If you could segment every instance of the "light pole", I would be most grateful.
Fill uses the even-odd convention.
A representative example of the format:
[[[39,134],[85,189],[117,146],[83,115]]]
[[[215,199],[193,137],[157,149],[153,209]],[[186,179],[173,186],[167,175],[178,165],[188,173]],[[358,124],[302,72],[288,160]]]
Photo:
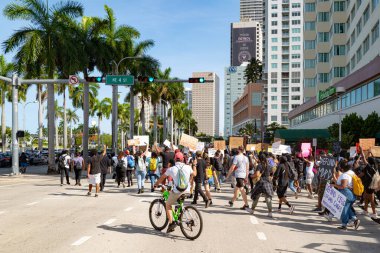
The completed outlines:
[[[116,153],[117,153],[118,132],[118,85],[113,85],[112,88],[112,151]],[[114,60],[111,62],[116,65],[115,74],[118,75],[119,73],[119,67],[122,62],[127,59],[140,59],[144,57],[123,57],[118,63]],[[132,105],[133,95],[133,87],[130,87],[130,91],[131,107],[133,111]],[[133,125],[134,117],[133,112],[132,110],[130,118],[131,120],[131,125]],[[131,131],[131,135],[133,138],[133,127]]]
[[[27,105],[33,103],[38,103],[38,101],[36,100],[34,101],[29,101],[31,102],[24,103],[23,110],[23,129],[25,132],[25,117],[26,119],[25,114],[25,110]],[[25,149],[25,147],[23,147],[23,152]],[[24,139],[24,143],[25,145],[25,141]]]

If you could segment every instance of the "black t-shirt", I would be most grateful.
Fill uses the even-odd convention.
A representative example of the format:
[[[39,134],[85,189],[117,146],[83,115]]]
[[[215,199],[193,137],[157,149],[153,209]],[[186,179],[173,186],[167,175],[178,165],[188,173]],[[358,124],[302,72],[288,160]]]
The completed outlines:
[[[363,169],[364,176],[361,178],[363,185],[365,189],[369,188],[370,184],[371,184],[372,180],[373,177],[376,172],[376,169],[372,166],[369,164],[367,164]]]
[[[278,185],[281,186],[286,186],[289,182],[289,169],[287,164],[281,163],[277,168],[277,169],[274,176],[278,178]]]
[[[92,175],[96,174],[101,173],[100,161],[102,160],[103,156],[104,155],[94,155],[96,156],[92,156],[90,160],[90,174]]]
[[[197,176],[196,174],[195,181],[197,182],[201,182],[203,181],[206,167],[206,161],[205,163],[204,159],[197,159],[197,163],[196,167],[197,171]]]
[[[176,164],[174,163],[174,159],[175,155],[174,152],[170,151],[168,152],[162,152],[161,154],[162,158],[163,168],[169,168],[169,163],[173,164],[172,165]]]
[[[104,156],[102,160],[100,162],[100,167],[101,173],[106,174],[107,174],[108,170],[108,167],[111,166],[111,160],[106,156]]]

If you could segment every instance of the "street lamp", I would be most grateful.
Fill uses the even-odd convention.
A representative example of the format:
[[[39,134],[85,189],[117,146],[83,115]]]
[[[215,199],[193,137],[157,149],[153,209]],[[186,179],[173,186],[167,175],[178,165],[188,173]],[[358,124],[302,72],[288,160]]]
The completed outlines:
[[[113,85],[112,88],[112,151],[116,153],[117,153],[118,125],[118,107],[117,109],[118,103],[118,85]],[[125,57],[121,59],[118,63],[114,60],[111,62],[116,65],[116,69],[115,70],[117,76],[119,73],[119,67],[122,62],[127,59],[140,59],[144,57],[138,56],[134,57]],[[130,118],[131,122],[131,126],[133,126],[134,116],[132,103],[133,105],[133,87],[131,87],[130,90],[131,110],[131,114]],[[131,137],[133,137],[133,128],[131,128]]]
[[[27,105],[33,103],[38,103],[38,101],[36,100],[34,101],[29,101],[31,102],[24,103],[23,110],[23,129],[25,132],[25,110]],[[24,145],[25,143],[25,138],[24,140]],[[23,148],[24,150],[24,147]]]

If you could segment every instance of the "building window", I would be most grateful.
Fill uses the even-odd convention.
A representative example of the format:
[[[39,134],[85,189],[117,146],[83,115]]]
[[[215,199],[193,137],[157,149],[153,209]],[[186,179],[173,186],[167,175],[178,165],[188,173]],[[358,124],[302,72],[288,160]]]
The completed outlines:
[[[292,63],[292,68],[300,68],[301,67],[299,62],[294,62],[296,63]]]
[[[345,69],[347,68],[343,67],[335,67],[333,68],[334,76],[335,77],[344,77],[345,75]]]
[[[273,84],[277,84],[277,79],[271,79],[271,83]]]
[[[345,55],[345,45],[334,45],[334,56],[338,56]]]
[[[363,55],[365,55],[367,51],[368,51],[370,46],[370,43],[369,34],[365,39],[363,43]]]
[[[301,8],[301,4],[299,3],[293,3],[292,6],[292,8]]]
[[[318,62],[329,62],[329,53],[318,53]]]
[[[278,38],[273,38],[271,39],[273,43],[278,42]]]
[[[292,25],[300,25],[301,23],[301,21],[299,20],[292,20]]]
[[[291,90],[293,92],[300,92],[300,87],[292,87]]]
[[[361,34],[362,26],[362,19],[360,18],[357,24],[356,29],[356,36],[359,37],[360,32]]]
[[[273,17],[277,17],[278,16],[277,13],[272,13],[271,17],[272,16]]]
[[[292,37],[292,42],[297,42],[301,41],[301,38],[299,37]]]
[[[294,83],[300,83],[301,79],[300,81],[301,73],[299,72],[292,72],[291,75],[291,82]]]
[[[337,34],[345,33],[345,23],[334,23],[334,33]]]
[[[305,22],[305,28],[304,26],[305,31],[315,31],[315,22],[311,21],[312,22]]]
[[[317,21],[320,22],[328,22],[330,19],[330,12],[318,12]]]
[[[271,93],[272,91],[273,93],[277,92],[277,88],[276,87],[272,87],[271,89]]]
[[[277,9],[278,8],[277,4],[272,4],[271,8],[273,9]]]
[[[378,5],[380,1],[380,0],[372,0],[372,13],[374,10],[374,8],[375,10]]]
[[[274,110],[278,108],[277,105],[278,104],[271,104],[271,109],[275,109]]]
[[[300,100],[300,96],[298,95],[294,96],[291,96],[291,100]]]
[[[273,60],[278,59],[278,56],[276,55],[271,55],[271,59],[275,59]]]
[[[272,26],[277,26],[277,21],[272,21]]]
[[[273,101],[277,101],[277,96],[271,96],[271,100]]]
[[[307,50],[311,50],[315,49],[315,40],[305,40],[304,49]]]
[[[372,43],[373,45],[378,38],[379,36],[379,21],[377,21],[377,22],[374,27],[373,27],[371,32],[372,34]]]
[[[314,78],[305,78],[304,80],[304,84],[306,88],[314,88],[316,84],[316,79]]]
[[[292,16],[294,17],[301,16],[301,13],[299,12],[292,12]]]
[[[277,34],[278,33],[276,29],[272,29],[274,30],[271,30],[271,34]]]
[[[305,3],[305,12],[315,12],[315,3]]]
[[[277,116],[271,116],[271,121],[277,121]]]
[[[350,66],[351,64],[351,70],[353,70],[355,68],[356,64],[356,55],[352,55],[354,56],[351,58]]]
[[[291,58],[294,59],[300,59],[300,54],[292,54]]]
[[[271,72],[271,78],[277,78],[278,74],[277,76],[277,72]]]
[[[301,33],[301,28],[292,28],[292,33]]]
[[[311,69],[315,68],[316,64],[316,60],[314,59],[307,59],[305,60],[304,61],[304,68],[307,69]]]
[[[318,32],[318,42],[329,42],[329,32]]]
[[[365,25],[369,18],[370,13],[369,10],[369,4],[363,13],[363,25]]]
[[[355,6],[355,4],[351,10],[351,20],[353,20],[355,15],[355,9],[356,11]]]
[[[355,42],[356,37],[355,36],[355,28],[352,33],[350,38],[351,44],[352,47]]]
[[[277,51],[278,49],[278,47],[276,46],[272,46],[272,51]]]
[[[261,106],[261,93],[259,92],[252,92],[252,106]]]
[[[289,123],[288,116],[284,116],[286,115],[282,116],[282,124],[288,124]]]
[[[292,48],[292,50],[301,50],[301,46],[299,45],[293,45]]]
[[[358,64],[362,58],[362,48],[360,45],[356,53],[356,58]]]
[[[345,1],[335,1],[334,4],[334,12],[340,12],[345,11]]]
[[[318,75],[318,79],[319,83],[328,83],[329,81],[329,73],[319,73]]]
[[[272,63],[271,66],[274,70],[275,69],[278,67],[278,64],[276,63]]]

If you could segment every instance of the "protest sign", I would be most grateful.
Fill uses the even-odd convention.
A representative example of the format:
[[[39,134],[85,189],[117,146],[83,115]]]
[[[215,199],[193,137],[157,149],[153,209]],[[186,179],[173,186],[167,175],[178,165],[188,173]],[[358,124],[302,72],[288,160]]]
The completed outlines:
[[[262,143],[258,143],[260,144],[256,144],[255,149],[257,152],[264,151],[268,151],[269,145],[270,144]]]
[[[349,150],[350,154],[350,157],[355,157],[357,154],[356,150],[357,152],[356,146],[352,146],[354,147],[350,147],[350,152]]]
[[[257,144],[247,144],[246,147],[246,151],[251,151],[251,152],[255,151],[256,145]]]
[[[198,139],[189,135],[185,134],[182,134],[181,136],[180,145],[185,146],[183,147],[187,147],[191,150],[195,150],[194,151],[197,149]]]
[[[128,146],[132,146],[136,145],[136,141],[132,139],[127,141],[128,145]]]
[[[280,142],[280,144],[284,145],[285,143],[285,139],[278,138],[274,138],[274,142]]]
[[[340,141],[335,141],[337,142],[333,142],[333,151],[335,154],[339,154],[341,151],[341,145]]]
[[[301,146],[301,150],[304,158],[305,157],[309,157],[310,155],[311,144],[309,143],[302,143]]]
[[[216,140],[218,141],[214,141],[214,148],[217,150],[225,150],[226,147],[225,142],[224,140]]]
[[[272,153],[275,155],[280,155],[282,154],[280,149],[281,143],[281,141],[277,141],[279,142],[274,142],[272,145]]]
[[[370,150],[373,156],[376,157],[380,157],[380,146],[375,146],[370,149]]]
[[[291,154],[291,147],[288,145],[280,145],[279,150],[280,148],[281,154]]]
[[[165,140],[163,144],[168,147],[172,146],[171,145],[171,142],[167,140]]]
[[[322,201],[322,205],[330,211],[336,218],[340,219],[342,214],[343,209],[345,205],[346,199],[346,197],[332,186],[333,185],[327,184],[324,193]]]
[[[244,145],[244,138],[242,137],[229,137],[229,149],[231,150],[235,148],[239,148],[237,147],[242,146]]]
[[[214,148],[209,148],[208,151],[208,156],[212,158],[214,157],[217,150]]]
[[[198,142],[197,144],[196,151],[203,151],[205,146],[205,143],[203,142]]]
[[[370,138],[368,139],[359,139],[359,143],[361,148],[362,148],[363,151],[367,151],[371,149],[371,148],[375,146],[375,138]]]
[[[133,138],[135,141],[135,145],[138,146],[144,146],[149,145],[149,136],[147,135],[143,135],[145,136],[134,136]]]
[[[321,156],[320,158],[320,162],[319,166],[318,175],[319,178],[327,180],[331,180],[333,175],[335,166],[336,164],[336,158],[331,156]]]

